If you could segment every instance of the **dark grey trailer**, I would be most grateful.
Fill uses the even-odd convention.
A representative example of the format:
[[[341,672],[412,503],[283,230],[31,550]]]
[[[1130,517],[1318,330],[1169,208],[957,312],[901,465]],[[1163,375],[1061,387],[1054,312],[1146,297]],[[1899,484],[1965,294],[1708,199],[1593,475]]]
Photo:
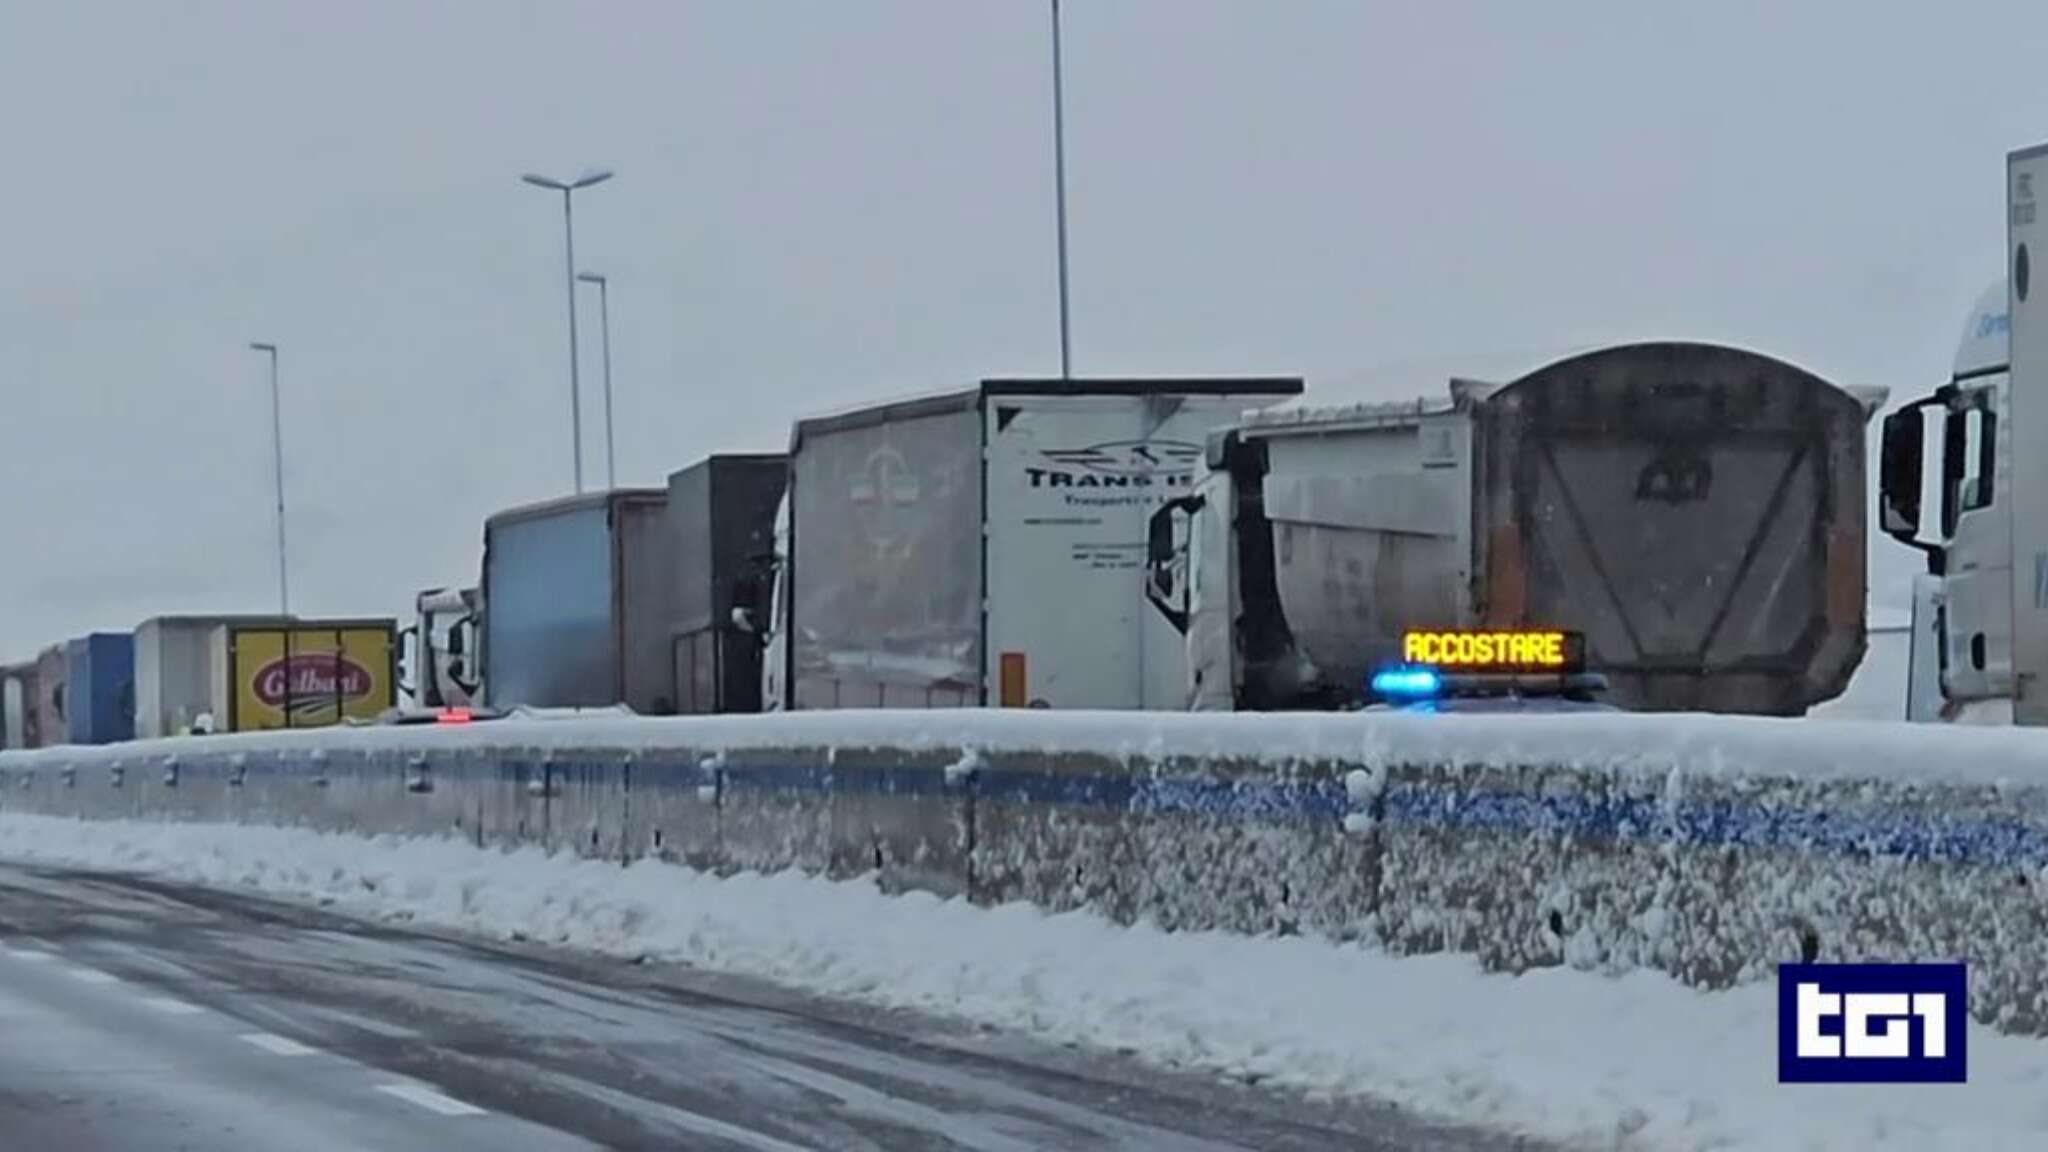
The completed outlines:
[[[715,455],[670,476],[667,507],[677,562],[676,616],[670,635],[674,710],[686,714],[745,713],[761,711],[762,636],[767,620],[768,579],[772,576],[775,513],[786,487],[787,458],[780,454]],[[744,625],[734,619],[736,609],[745,615]]]

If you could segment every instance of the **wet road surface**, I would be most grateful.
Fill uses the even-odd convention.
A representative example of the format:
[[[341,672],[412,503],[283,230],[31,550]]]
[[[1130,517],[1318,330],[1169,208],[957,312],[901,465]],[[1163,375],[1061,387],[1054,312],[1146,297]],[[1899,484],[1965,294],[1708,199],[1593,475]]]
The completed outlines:
[[[125,876],[0,867],[0,1129],[6,1148],[74,1152],[412,1150],[640,1149],[783,1150],[1070,1149],[1438,1149],[1467,1152],[1536,1148],[1528,1142],[1433,1126],[1390,1108],[1315,1103],[1209,1077],[1149,1070],[1128,1059],[1051,1047],[917,1016],[823,1002],[757,982],[377,924],[255,897]]]

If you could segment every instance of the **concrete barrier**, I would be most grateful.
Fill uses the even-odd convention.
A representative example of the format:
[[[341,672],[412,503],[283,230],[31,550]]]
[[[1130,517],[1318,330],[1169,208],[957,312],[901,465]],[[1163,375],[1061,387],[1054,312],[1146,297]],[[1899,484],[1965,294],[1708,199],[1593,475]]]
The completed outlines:
[[[1766,978],[1781,960],[1964,959],[1971,963],[1974,1015],[2008,1031],[2048,1034],[2048,748],[2030,734],[1929,733],[1890,725],[1832,725],[1826,740],[1797,723],[1655,719],[1407,724],[1408,718],[1170,718],[1118,719],[901,713],[883,717],[478,725],[463,734],[397,729],[174,741],[0,755],[0,809],[72,816],[250,822],[350,832],[456,836],[483,846],[535,845],[623,862],[652,857],[720,871],[795,869],[994,903],[1026,901],[1053,911],[1087,907],[1124,922],[1146,919],[1166,929],[1294,933],[1367,940],[1396,952],[1464,951],[1502,972],[1562,964],[1617,971],[1649,966],[1704,988]]]

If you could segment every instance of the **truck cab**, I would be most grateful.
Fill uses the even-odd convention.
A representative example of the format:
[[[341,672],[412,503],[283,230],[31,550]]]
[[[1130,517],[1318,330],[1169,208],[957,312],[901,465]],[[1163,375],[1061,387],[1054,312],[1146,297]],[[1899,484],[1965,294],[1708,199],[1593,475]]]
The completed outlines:
[[[1949,382],[1887,417],[1883,424],[1880,475],[1880,514],[1883,531],[1926,555],[1926,571],[1915,580],[1907,720],[2009,724],[2013,691],[2011,437],[2002,433],[2009,427],[2010,387],[2008,284],[2002,279],[1984,291],[1964,328]]]
[[[484,704],[481,643],[483,607],[480,589],[432,588],[416,595],[414,622],[401,632],[402,663],[405,673],[401,685],[418,707],[427,709],[474,708]]]

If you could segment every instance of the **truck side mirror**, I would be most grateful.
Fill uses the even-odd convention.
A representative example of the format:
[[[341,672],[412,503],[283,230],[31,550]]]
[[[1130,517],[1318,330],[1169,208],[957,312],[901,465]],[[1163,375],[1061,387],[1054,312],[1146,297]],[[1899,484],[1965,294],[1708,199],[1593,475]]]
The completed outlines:
[[[1185,575],[1194,558],[1188,555],[1186,547],[1175,547],[1176,527],[1182,521],[1190,518],[1203,506],[1204,498],[1200,496],[1186,496],[1167,502],[1152,514],[1148,526],[1146,581],[1146,597],[1176,630],[1183,634],[1187,632],[1190,614],[1190,588]]]
[[[1908,546],[1923,547],[1918,538],[1921,527],[1923,459],[1923,413],[1926,407],[1937,402],[1930,399],[1918,402],[1886,417],[1882,423],[1880,467],[1880,499],[1882,530]]]

